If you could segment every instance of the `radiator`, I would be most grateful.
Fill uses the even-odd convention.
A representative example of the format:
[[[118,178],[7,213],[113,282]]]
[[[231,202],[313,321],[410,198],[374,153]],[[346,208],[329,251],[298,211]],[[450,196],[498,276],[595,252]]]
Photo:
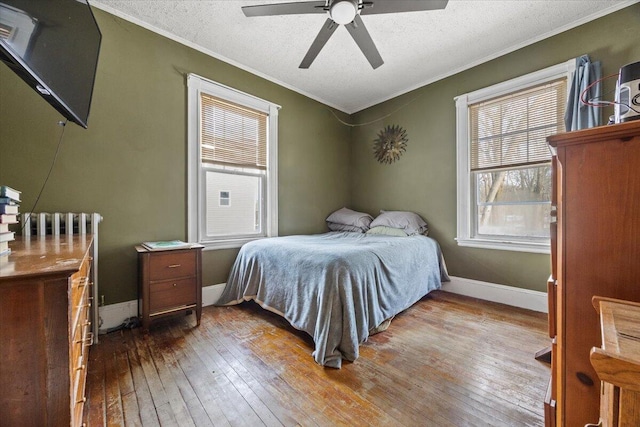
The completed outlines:
[[[101,215],[97,213],[85,214],[87,213],[22,213],[22,233],[23,237],[49,235],[61,235],[86,234],[88,233],[93,235],[93,244],[92,251],[93,263],[91,271],[92,288],[91,325],[94,339],[93,343],[98,343],[99,318],[98,305],[99,307],[98,276],[98,225],[103,219]]]

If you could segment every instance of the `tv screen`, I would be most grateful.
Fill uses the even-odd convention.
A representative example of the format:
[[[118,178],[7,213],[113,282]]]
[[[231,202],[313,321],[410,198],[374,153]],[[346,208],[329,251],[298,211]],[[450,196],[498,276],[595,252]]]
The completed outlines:
[[[7,65],[66,118],[86,128],[89,114],[101,39],[101,34],[87,0],[0,0],[0,59]]]

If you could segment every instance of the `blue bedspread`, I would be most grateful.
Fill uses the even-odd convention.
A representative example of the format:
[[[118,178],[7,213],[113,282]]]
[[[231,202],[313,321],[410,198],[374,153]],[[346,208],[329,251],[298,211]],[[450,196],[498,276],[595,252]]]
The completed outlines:
[[[440,288],[441,281],[449,281],[437,241],[425,236],[400,237],[343,232],[331,232],[326,234],[269,238],[246,243],[241,249],[230,273],[229,279],[217,305],[231,305],[254,299],[263,307],[284,317],[296,328],[307,332],[312,336],[316,347],[313,353],[314,360],[321,365],[337,368],[341,367],[342,358],[352,361],[357,360],[359,343],[366,341],[371,329],[409,307],[432,290]]]

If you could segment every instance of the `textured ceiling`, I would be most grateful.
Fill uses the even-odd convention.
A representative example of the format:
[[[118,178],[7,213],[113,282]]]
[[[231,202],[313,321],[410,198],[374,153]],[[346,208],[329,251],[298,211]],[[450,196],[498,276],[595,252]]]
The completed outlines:
[[[443,10],[362,16],[363,20],[385,63],[377,69],[373,70],[345,28],[338,28],[308,70],[301,70],[298,66],[328,16],[322,14],[258,17],[246,18],[240,6],[296,1],[292,0],[223,0],[219,1],[197,0],[90,0],[92,5],[205,52],[347,113],[353,113],[391,98],[630,5],[638,0],[550,0],[544,1],[508,0],[451,0]]]

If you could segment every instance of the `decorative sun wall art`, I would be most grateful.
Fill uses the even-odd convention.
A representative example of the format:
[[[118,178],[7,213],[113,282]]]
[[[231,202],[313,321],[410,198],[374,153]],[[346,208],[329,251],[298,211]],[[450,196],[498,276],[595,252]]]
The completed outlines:
[[[406,147],[408,140],[406,133],[406,131],[397,125],[388,125],[378,133],[377,137],[374,141],[374,154],[377,160],[381,163],[390,164],[399,159],[402,153],[406,151]]]

